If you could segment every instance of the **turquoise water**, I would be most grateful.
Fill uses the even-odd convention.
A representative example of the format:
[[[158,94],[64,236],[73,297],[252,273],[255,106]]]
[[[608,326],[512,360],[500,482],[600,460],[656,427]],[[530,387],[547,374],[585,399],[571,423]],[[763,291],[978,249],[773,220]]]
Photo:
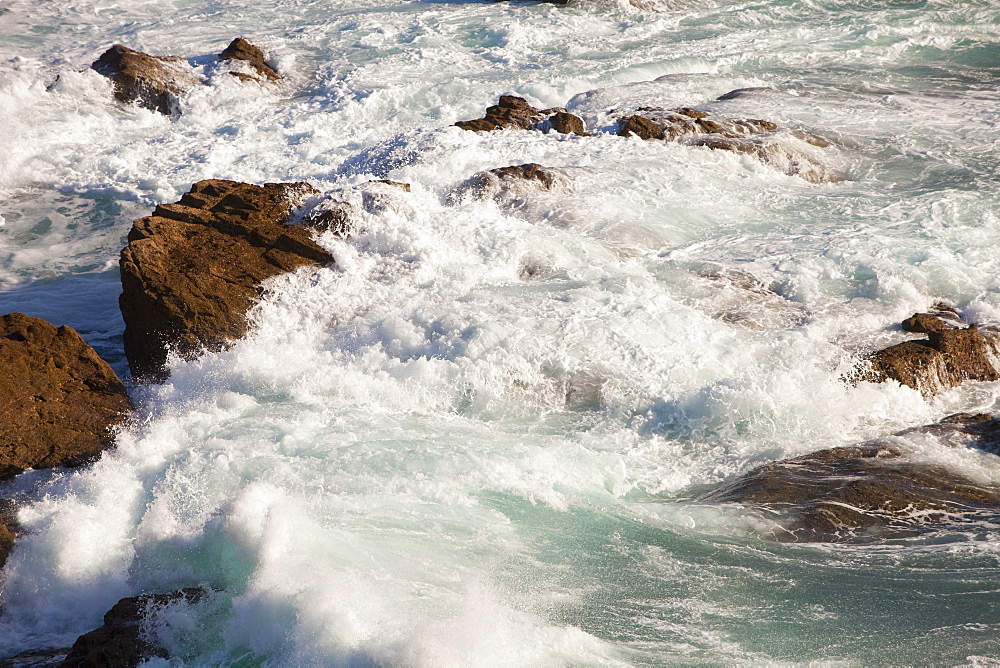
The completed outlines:
[[[204,602],[160,610],[148,629],[184,665],[648,665],[681,664],[991,665],[1000,661],[996,516],[971,517],[917,538],[862,545],[788,545],[766,539],[773,520],[757,510],[691,503],[693,495],[769,461],[890,434],[959,411],[995,410],[1000,383],[970,383],[929,400],[897,384],[847,386],[840,379],[864,353],[902,339],[897,322],[939,300],[951,301],[970,321],[999,322],[1000,3],[983,2],[699,2],[541,4],[472,2],[100,2],[28,3],[16,0],[0,16],[0,312],[21,311],[76,328],[124,376],[116,260],[132,221],[206,177],[260,182],[303,180],[330,191],[384,178],[410,183],[350,241],[321,236],[337,265],[277,278],[252,316],[254,331],[228,351],[174,364],[167,385],[131,388],[141,408],[114,450],[89,469],[35,475],[7,485],[33,494],[19,518],[27,530],[3,573],[0,655],[68,646],[121,597],[205,584],[216,589]],[[766,119],[831,140],[817,155],[846,180],[814,185],[743,155],[614,136],[611,109],[692,105],[718,114]],[[119,43],[152,53],[186,56],[211,84],[183,97],[178,120],[113,103],[108,82],[87,68],[110,44]],[[480,115],[501,94],[520,94],[539,107],[563,106],[586,119],[594,138],[522,132],[470,133],[448,126]],[[562,169],[566,185],[507,206],[453,197],[457,185],[479,170],[530,162]],[[240,34],[263,46],[286,82],[273,88],[242,84],[214,70],[212,56]],[[961,470],[980,482],[1000,484],[1000,466],[994,456],[914,439],[915,457]],[[772,292],[765,297],[735,287],[748,275]],[[748,86],[763,89],[725,102],[716,97]]]

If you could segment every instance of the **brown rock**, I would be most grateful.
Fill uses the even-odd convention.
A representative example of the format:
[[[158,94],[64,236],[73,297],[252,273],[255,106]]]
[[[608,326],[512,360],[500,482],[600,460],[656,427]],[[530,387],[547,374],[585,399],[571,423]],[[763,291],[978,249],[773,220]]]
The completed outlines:
[[[575,134],[581,136],[590,136],[586,131],[585,124],[582,118],[568,112],[560,111],[551,116],[548,120],[553,130],[563,134]]]
[[[852,540],[862,537],[900,537],[919,534],[930,526],[943,524],[949,514],[997,508],[1000,504],[1000,490],[978,484],[958,474],[936,466],[907,460],[902,449],[893,444],[874,443],[866,445],[829,449],[763,466],[700,497],[701,501],[763,505],[770,510],[780,527],[773,536],[779,540],[795,542]]]
[[[927,398],[941,391],[958,385],[967,380],[991,381],[1000,379],[1000,375],[991,360],[991,346],[974,324],[965,328],[949,328],[928,332],[929,339],[904,342],[876,352],[869,356],[870,372],[859,372],[853,380],[880,382],[891,379],[918,390]]]
[[[179,57],[157,57],[129,49],[121,45],[114,45],[90,66],[99,73],[111,79],[113,83],[115,98],[126,103],[136,102],[139,106],[168,115],[179,115],[178,98],[181,93],[199,84],[200,80],[184,59]]]
[[[182,601],[196,603],[204,598],[207,590],[200,588],[187,588],[179,591],[163,594],[147,594],[120,600],[104,617],[102,626],[78,638],[67,656],[60,665],[66,668],[102,668],[110,666],[118,668],[132,668],[151,658],[169,658],[165,649],[152,642],[144,635],[142,626],[143,622],[153,609]]]
[[[928,333],[934,331],[942,331],[953,328],[967,326],[954,308],[942,303],[936,303],[929,312],[921,313],[916,313],[904,320],[901,324],[903,330],[916,333]]]
[[[17,536],[21,531],[21,527],[17,521],[16,516],[17,507],[13,501],[9,499],[0,499],[0,571],[6,563],[8,557],[14,546]]]
[[[666,137],[663,126],[643,116],[637,115],[633,115],[619,121],[619,126],[618,135],[625,137],[634,135],[644,140],[663,139]]]
[[[57,328],[42,320],[17,313],[0,316],[0,424],[0,479],[11,477],[28,468],[46,468],[78,465],[91,460],[114,442],[114,430],[126,417],[132,407],[124,386],[114,372],[74,330],[65,326]]]
[[[835,182],[843,179],[840,174],[820,163],[805,152],[780,140],[778,124],[760,119],[736,119],[711,116],[706,112],[689,108],[667,109],[647,107],[636,110],[642,112],[619,119],[619,136],[634,135],[646,140],[680,141],[687,144],[753,156],[772,167],[787,174],[798,176],[812,183]],[[821,138],[801,132],[786,132],[797,137],[818,146],[830,144]]]
[[[563,109],[537,109],[529,104],[524,98],[513,95],[501,95],[499,101],[491,107],[486,107],[486,117],[468,121],[460,121],[454,124],[464,130],[475,130],[481,132],[489,132],[506,128],[511,128],[519,130],[528,130],[534,125],[557,113],[567,111]]]
[[[566,178],[559,172],[536,163],[530,163],[521,165],[493,169],[476,173],[457,188],[454,197],[460,199],[470,193],[473,198],[483,200],[492,198],[502,203],[512,203],[517,197],[526,193],[551,190],[564,182]]]
[[[232,60],[239,60],[247,62],[258,74],[270,81],[276,81],[282,78],[278,73],[265,63],[262,50],[242,37],[237,37],[219,55],[219,61]],[[233,72],[235,76],[245,80],[249,75]]]
[[[167,376],[164,367],[169,347],[188,360],[204,350],[220,350],[247,331],[246,313],[262,294],[261,281],[303,266],[330,263],[334,258],[312,241],[310,229],[284,224],[293,208],[304,195],[317,192],[306,183],[253,185],[225,180],[199,181],[178,203],[158,205],[152,215],[135,221],[120,259],[123,292],[119,300],[126,327],[124,335],[125,352],[135,377],[162,380]]]

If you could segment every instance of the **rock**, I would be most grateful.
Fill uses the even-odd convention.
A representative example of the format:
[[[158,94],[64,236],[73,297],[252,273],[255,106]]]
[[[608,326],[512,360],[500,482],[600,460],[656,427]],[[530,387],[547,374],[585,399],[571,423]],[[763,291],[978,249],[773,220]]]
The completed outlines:
[[[13,548],[18,534],[22,531],[16,517],[17,508],[15,502],[9,499],[0,499],[0,571],[5,564],[9,555]]]
[[[949,416],[934,424],[911,428],[897,432],[895,436],[907,436],[919,433],[932,435],[943,444],[950,447],[971,447],[995,454],[1000,454],[1000,417],[988,414],[957,413]]]
[[[246,62],[259,75],[270,81],[276,81],[282,78],[279,74],[266,64],[262,50],[242,37],[237,37],[219,55],[219,61],[236,60]],[[251,75],[244,74],[239,72],[232,72],[232,74],[244,80],[256,78]]]
[[[17,313],[0,316],[0,424],[0,480],[11,477],[28,468],[45,468],[80,465],[95,458],[114,442],[114,429],[122,423],[132,408],[124,386],[114,372],[74,330],[65,326],[57,328],[42,320]]]
[[[912,536],[944,523],[953,515],[997,508],[1000,504],[1000,490],[982,485],[941,467],[909,460],[901,446],[886,442],[873,442],[857,446],[835,448],[765,465],[700,497],[699,501],[762,505],[776,519],[779,527],[773,536],[778,540],[796,542],[835,541]]]
[[[330,232],[339,237],[347,238],[356,233],[365,213],[377,215],[389,210],[399,210],[399,193],[412,191],[409,184],[385,180],[376,180],[360,186],[339,189],[313,198],[301,207],[301,221],[304,225],[323,232]]]
[[[134,377],[163,381],[168,348],[189,360],[205,350],[219,350],[247,332],[246,313],[262,294],[262,280],[303,267],[333,262],[333,257],[311,239],[312,232],[303,226],[285,225],[294,206],[305,196],[318,192],[306,183],[252,185],[226,180],[208,180],[197,183],[177,203],[157,205],[152,215],[135,221],[120,259],[123,292],[119,300],[125,324],[124,347]]]
[[[499,98],[498,104],[487,108],[485,118],[458,122],[454,126],[473,131],[492,131],[502,129],[541,129],[543,124],[548,121],[548,127],[559,132],[565,132],[561,128],[566,128],[566,132],[573,132],[577,134],[586,134],[582,119],[559,108],[541,110],[534,107],[521,97],[505,95]]]
[[[60,665],[66,668],[97,668],[112,666],[121,668],[138,666],[143,661],[154,658],[169,658],[165,649],[152,642],[143,632],[143,622],[154,609],[183,601],[195,603],[203,599],[207,592],[202,588],[186,588],[179,591],[163,594],[148,594],[122,599],[104,616],[103,626],[79,637],[64,660]]]
[[[918,333],[928,333],[934,331],[940,331],[967,326],[953,307],[943,303],[936,303],[928,313],[916,313],[902,322],[901,326],[904,331]]]
[[[665,127],[645,117],[638,115],[634,115],[619,120],[618,136],[636,136],[643,140],[662,139],[666,138]]]
[[[566,181],[565,176],[559,171],[534,163],[499,168],[478,172],[457,187],[450,199],[459,200],[467,196],[480,200],[493,199],[502,204],[513,204],[522,195],[533,192],[552,190]]]
[[[802,322],[804,314],[801,306],[780,296],[749,273],[718,267],[710,267],[699,272],[699,277],[710,286],[707,295],[697,297],[697,303],[716,319],[753,330],[782,329],[794,326]]]
[[[892,379],[918,390],[927,398],[966,381],[992,381],[1000,379],[995,363],[1000,345],[1000,335],[988,330],[985,338],[976,324],[966,326],[953,309],[944,305],[937,305],[933,312],[915,314],[901,324],[906,331],[927,333],[928,339],[906,341],[873,353],[867,359],[868,369],[861,368],[852,376],[851,381],[883,382]]]
[[[807,151],[782,140],[785,135],[815,146],[830,146],[829,141],[802,131],[782,131],[777,124],[761,119],[736,119],[712,116],[706,112],[690,108],[668,109],[645,107],[635,110],[639,112],[619,119],[617,134],[621,136],[636,136],[645,140],[677,141],[690,145],[754,156],[762,162],[789,175],[795,175],[813,183],[832,182],[842,180],[842,176],[819,161]]]
[[[777,90],[769,87],[748,87],[733,90],[717,97],[717,101],[723,101],[742,98],[779,93]]]
[[[566,134],[575,134],[581,136],[591,136],[586,131],[585,123],[581,118],[573,114],[563,111],[559,111],[547,119],[550,125],[551,129],[559,133]]]
[[[115,98],[126,103],[136,102],[139,106],[168,115],[180,114],[178,99],[183,92],[201,83],[194,71],[182,57],[158,57],[135,51],[121,45],[114,45],[103,54],[90,67],[113,81]]]

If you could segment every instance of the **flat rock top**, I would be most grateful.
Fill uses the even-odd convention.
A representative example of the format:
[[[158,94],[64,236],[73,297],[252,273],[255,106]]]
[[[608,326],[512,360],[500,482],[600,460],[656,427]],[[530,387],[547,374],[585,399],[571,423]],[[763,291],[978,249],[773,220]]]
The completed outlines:
[[[131,403],[122,384],[113,371],[74,330],[66,326],[55,327],[42,320],[17,313],[0,316],[0,367],[5,371],[0,376],[0,479],[12,476],[27,468],[46,468],[80,464],[96,456],[114,441],[113,430],[131,410]]]
[[[206,350],[218,350],[247,333],[246,313],[262,294],[261,281],[303,266],[334,262],[332,256],[312,240],[312,231],[303,226],[285,225],[293,208],[304,196],[317,193],[308,183],[254,185],[226,180],[206,180],[195,184],[177,203],[158,205],[152,215],[135,221],[120,259],[123,293],[120,302],[125,323],[125,350],[134,376],[163,379],[168,347],[188,359]]]

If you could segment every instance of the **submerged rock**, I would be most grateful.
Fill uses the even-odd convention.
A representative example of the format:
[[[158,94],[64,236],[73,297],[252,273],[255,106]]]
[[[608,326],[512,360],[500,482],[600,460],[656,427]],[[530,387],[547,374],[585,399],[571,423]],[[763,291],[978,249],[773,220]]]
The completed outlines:
[[[710,316],[718,320],[753,330],[781,329],[791,327],[802,322],[805,314],[801,306],[779,295],[754,276],[746,272],[718,267],[711,267],[698,272],[699,278],[710,286],[711,293],[698,301],[703,303]]]
[[[995,361],[1000,347],[1000,334],[990,330],[982,332],[979,327],[963,322],[954,310],[946,307],[927,313],[915,314],[903,322],[903,329],[912,332],[926,333],[929,338],[903,342],[873,353],[866,360],[866,366],[855,372],[852,381],[882,382],[892,379],[919,391],[927,398],[969,380],[980,381],[992,381],[1000,379]]]
[[[783,131],[777,124],[761,119],[735,119],[711,115],[707,112],[690,108],[667,109],[646,107],[618,120],[618,136],[636,136],[645,140],[677,141],[684,144],[754,156],[762,162],[787,174],[798,176],[812,183],[822,183],[842,180],[842,176],[818,160],[806,150],[786,140],[786,136],[813,146],[822,147],[831,145],[826,139],[801,131]]]
[[[133,407],[124,386],[109,365],[71,328],[64,326],[58,328],[40,319],[17,313],[0,316],[0,413],[0,480],[11,477],[28,468],[47,468],[78,465],[91,461],[114,442],[114,431],[126,418]]]
[[[564,133],[586,134],[583,120],[562,108],[538,109],[529,104],[526,99],[515,96],[505,95],[500,97],[497,104],[487,108],[484,118],[458,122],[453,125],[465,130],[480,131],[491,131],[503,129],[550,129]]]
[[[534,163],[499,168],[478,172],[457,187],[451,199],[461,199],[467,196],[480,200],[493,199],[502,204],[512,204],[521,196],[528,193],[551,190],[565,183],[567,179],[560,171]]]
[[[400,210],[400,193],[408,193],[411,189],[409,184],[383,180],[377,180],[358,186],[343,188],[310,198],[312,200],[303,204],[300,219],[304,225],[323,232],[330,232],[339,237],[347,238],[356,233],[364,214],[378,215],[388,210]]]
[[[267,278],[303,267],[333,262],[333,257],[311,239],[312,232],[303,226],[285,225],[293,208],[305,196],[318,192],[306,183],[266,184],[262,186],[223,180],[200,181],[176,203],[158,205],[152,215],[135,221],[120,259],[123,292],[119,300],[125,324],[124,347],[134,377],[164,380],[168,348],[189,360],[205,350],[218,350],[247,333],[246,313],[262,294],[261,282]]]
[[[230,73],[243,80],[256,79],[262,77],[267,80],[276,81],[282,78],[278,73],[265,63],[263,51],[242,37],[237,37],[219,55],[219,61],[236,60],[246,62],[260,76],[256,77],[252,75],[236,72]]]
[[[78,638],[60,665],[66,668],[93,668],[111,666],[121,668],[138,666],[143,661],[154,658],[169,658],[167,651],[150,639],[143,629],[143,622],[154,609],[181,602],[195,603],[203,599],[207,592],[202,588],[187,588],[179,591],[162,594],[148,594],[122,599],[105,614],[102,626]]]
[[[201,83],[194,69],[182,58],[173,56],[163,57],[153,56],[115,44],[90,66],[96,71],[112,80],[116,99],[126,103],[136,103],[142,107],[168,115],[180,114],[178,99],[183,92]]]
[[[775,539],[794,542],[833,541],[914,536],[936,525],[940,526],[956,515],[1000,508],[1000,490],[976,482],[940,466],[910,460],[899,443],[877,441],[868,444],[830,449],[765,465],[700,497],[700,501],[759,505],[773,514],[779,525]],[[1000,423],[993,416],[964,414],[944,419],[943,423],[903,431],[896,435],[903,436],[919,431],[948,438],[946,445],[987,445],[992,449],[1000,439]]]

